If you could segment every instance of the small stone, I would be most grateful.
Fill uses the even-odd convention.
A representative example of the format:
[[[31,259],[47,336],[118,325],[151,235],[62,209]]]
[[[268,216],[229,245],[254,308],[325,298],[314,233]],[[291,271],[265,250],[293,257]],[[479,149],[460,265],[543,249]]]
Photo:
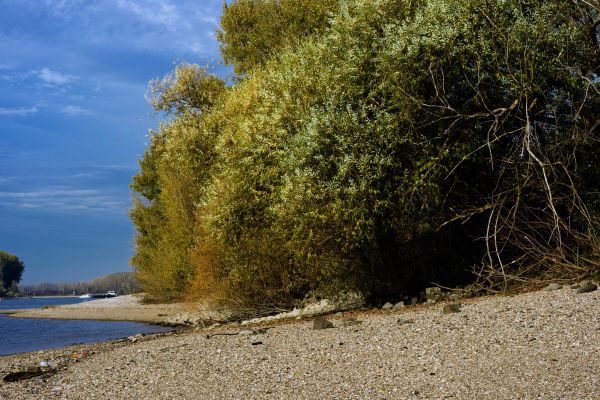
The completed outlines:
[[[439,296],[442,294],[441,289],[440,287],[428,287],[430,288],[426,288],[425,291],[427,298],[429,298],[433,296]]]
[[[348,327],[346,326],[353,326],[361,324],[363,322],[354,317],[347,317],[342,320],[342,326]]]
[[[397,303],[393,306],[394,311],[395,310],[406,308],[405,307],[405,305],[403,301],[401,301]]]
[[[460,309],[461,305],[460,303],[450,303],[452,304],[448,304],[443,307],[443,314],[446,314],[457,313],[461,311]]]
[[[252,341],[251,339],[251,345],[254,346],[262,345],[263,343],[262,341],[257,339],[253,339]]]
[[[138,341],[139,340],[145,336],[142,334],[137,334],[133,336],[129,336],[127,339],[131,342],[134,343]]]
[[[343,313],[342,312],[338,312],[334,314],[334,317],[338,317],[338,318],[343,316]]]
[[[416,297],[412,297],[410,300],[410,304],[413,305],[414,305],[418,303],[418,298]]]
[[[324,329],[333,328],[334,324],[331,322],[322,317],[318,316],[314,318],[313,323],[313,329],[316,330],[320,330]]]
[[[552,291],[559,290],[563,287],[562,286],[556,283],[551,283],[542,290],[547,291]]]
[[[389,310],[393,308],[393,304],[389,302],[387,302],[382,306],[382,310]]]
[[[581,286],[576,292],[580,294],[583,293],[593,292],[593,291],[597,290],[597,285],[593,283],[589,283],[589,282]]]

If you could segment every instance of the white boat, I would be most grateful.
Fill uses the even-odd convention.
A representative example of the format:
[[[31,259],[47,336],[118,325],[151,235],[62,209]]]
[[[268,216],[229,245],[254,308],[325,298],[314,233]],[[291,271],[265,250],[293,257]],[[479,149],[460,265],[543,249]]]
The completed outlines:
[[[78,297],[81,299],[88,299],[92,297],[91,294],[87,293]]]

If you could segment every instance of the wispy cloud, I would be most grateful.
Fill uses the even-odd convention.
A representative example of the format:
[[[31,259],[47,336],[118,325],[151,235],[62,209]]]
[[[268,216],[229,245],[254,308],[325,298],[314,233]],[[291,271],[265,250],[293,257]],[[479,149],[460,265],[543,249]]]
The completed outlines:
[[[171,27],[179,21],[180,17],[176,6],[167,1],[149,1],[144,2],[129,0],[117,0],[117,6],[121,9],[132,14],[142,20],[149,23],[159,25]]]
[[[66,74],[55,71],[53,71],[45,67],[40,70],[36,72],[37,76],[45,85],[52,86],[62,86],[70,83],[75,81],[79,79],[79,77],[74,75]]]
[[[0,107],[0,116],[25,116],[23,117],[31,116],[37,113],[38,112],[40,107],[37,105],[27,108],[4,108]]]
[[[95,113],[89,110],[88,110],[76,105],[66,105],[68,106],[64,106],[61,110],[62,113],[67,115],[70,116],[87,116],[92,115]]]
[[[62,187],[56,187],[29,191],[0,191],[0,206],[9,207],[14,207],[24,209],[34,209],[49,212],[83,212],[121,214],[127,209],[128,203],[122,200],[118,197],[97,189],[85,189]]]

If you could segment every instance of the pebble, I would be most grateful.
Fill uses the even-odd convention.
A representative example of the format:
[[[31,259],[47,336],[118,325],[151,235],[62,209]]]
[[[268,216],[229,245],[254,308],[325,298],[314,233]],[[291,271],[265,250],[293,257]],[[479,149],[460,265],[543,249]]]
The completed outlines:
[[[314,318],[313,323],[313,329],[316,330],[320,330],[324,329],[333,328],[334,324],[323,317],[319,316],[318,316]]]
[[[583,293],[588,293],[597,290],[597,285],[593,283],[589,283],[589,282],[584,284],[579,288],[578,288],[576,292],[580,294]]]
[[[559,290],[563,287],[562,286],[556,283],[551,283],[542,290],[547,291],[552,291]]]
[[[382,310],[388,310],[392,309],[394,305],[392,303],[388,302],[387,302],[382,306]]]
[[[354,317],[347,317],[342,320],[342,326],[353,326],[361,324],[363,322]]]
[[[459,303],[450,303],[452,304],[448,304],[443,307],[443,314],[447,314],[456,313],[460,312],[461,304]]]

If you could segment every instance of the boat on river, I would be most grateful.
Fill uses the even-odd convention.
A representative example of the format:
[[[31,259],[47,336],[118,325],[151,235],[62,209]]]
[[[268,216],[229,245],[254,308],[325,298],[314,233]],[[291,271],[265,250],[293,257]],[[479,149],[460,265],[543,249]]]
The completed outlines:
[[[109,291],[105,293],[87,293],[83,295],[79,296],[79,298],[84,299],[91,299],[112,298],[117,296],[117,295],[115,291]]]

